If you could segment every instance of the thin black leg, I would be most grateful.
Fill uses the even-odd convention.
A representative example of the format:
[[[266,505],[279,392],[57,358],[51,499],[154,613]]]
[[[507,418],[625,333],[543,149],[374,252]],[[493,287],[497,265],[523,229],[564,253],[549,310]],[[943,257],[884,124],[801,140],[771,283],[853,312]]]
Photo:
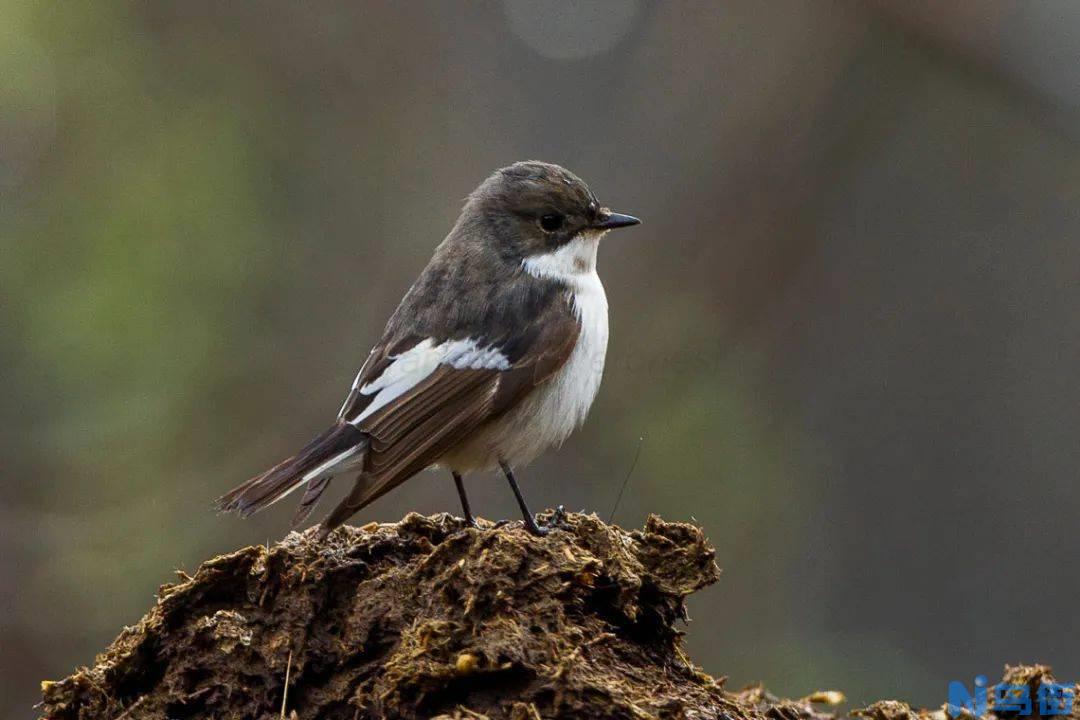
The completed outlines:
[[[464,486],[462,477],[457,471],[452,471],[452,473],[463,510],[464,518],[467,524],[473,527],[477,527],[477,522],[472,514],[469,502]]]
[[[533,515],[529,509],[521,492],[517,484],[512,470],[506,462],[500,460],[500,465],[508,481],[518,503],[523,516],[524,524],[527,531],[532,534],[538,536],[545,536],[551,531],[547,528],[542,528],[537,524]]]

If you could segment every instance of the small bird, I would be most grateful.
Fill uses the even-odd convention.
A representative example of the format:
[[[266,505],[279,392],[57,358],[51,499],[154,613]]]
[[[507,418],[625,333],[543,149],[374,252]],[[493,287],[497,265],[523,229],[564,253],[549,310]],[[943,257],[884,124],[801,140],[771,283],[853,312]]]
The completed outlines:
[[[539,525],[527,505],[511,469],[563,441],[583,422],[601,383],[608,337],[608,303],[596,269],[598,242],[610,230],[639,224],[639,219],[603,208],[583,180],[558,165],[528,160],[497,170],[469,196],[455,225],[400,303],[357,375],[334,424],[295,454],[218,499],[218,509],[246,517],[305,487],[293,520],[294,529],[305,521],[334,476],[356,476],[354,488],[321,523],[321,538],[388,491],[426,468],[443,468],[452,474],[467,523],[476,526],[463,483],[464,473],[501,468],[523,513],[525,529],[542,536],[550,529]]]

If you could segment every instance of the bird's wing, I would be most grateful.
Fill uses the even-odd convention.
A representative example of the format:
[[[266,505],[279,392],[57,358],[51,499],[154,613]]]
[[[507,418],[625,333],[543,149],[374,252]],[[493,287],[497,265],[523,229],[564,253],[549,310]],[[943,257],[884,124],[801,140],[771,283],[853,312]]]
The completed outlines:
[[[323,526],[329,530],[418,471],[430,465],[486,423],[510,409],[565,364],[577,341],[580,326],[567,297],[561,297],[528,326],[516,329],[512,336],[491,344],[468,338],[451,339],[409,338],[376,347],[363,367],[343,408],[340,419],[353,425],[370,438],[363,474],[354,490],[329,516]]]

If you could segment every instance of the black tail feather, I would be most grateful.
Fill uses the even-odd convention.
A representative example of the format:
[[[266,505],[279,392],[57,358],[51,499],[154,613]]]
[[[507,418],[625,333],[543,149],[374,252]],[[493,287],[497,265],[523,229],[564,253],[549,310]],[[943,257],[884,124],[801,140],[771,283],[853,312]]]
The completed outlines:
[[[236,512],[242,517],[246,517],[276,502],[302,482],[305,474],[331,458],[358,445],[366,443],[367,436],[349,423],[338,423],[316,437],[296,454],[263,473],[249,480],[218,499],[217,508],[224,512]],[[319,486],[311,499],[313,488],[309,486],[300,509],[307,507],[307,512],[299,519],[301,523],[310,511],[330,479],[314,478],[310,486]]]
[[[291,526],[294,529],[302,525],[307,519],[317,504],[321,496],[326,489],[332,477],[330,476],[324,476],[320,478],[315,478],[310,480],[292,519]]]

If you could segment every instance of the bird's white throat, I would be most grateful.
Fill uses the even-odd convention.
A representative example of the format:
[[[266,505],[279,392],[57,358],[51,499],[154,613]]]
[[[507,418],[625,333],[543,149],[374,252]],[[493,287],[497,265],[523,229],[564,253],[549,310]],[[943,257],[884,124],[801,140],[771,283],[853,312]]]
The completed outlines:
[[[595,277],[598,246],[604,232],[596,231],[583,231],[575,236],[572,240],[556,250],[548,253],[529,256],[522,261],[522,267],[530,274],[536,277],[553,279],[564,282],[577,292],[580,285],[590,284],[590,276]]]

